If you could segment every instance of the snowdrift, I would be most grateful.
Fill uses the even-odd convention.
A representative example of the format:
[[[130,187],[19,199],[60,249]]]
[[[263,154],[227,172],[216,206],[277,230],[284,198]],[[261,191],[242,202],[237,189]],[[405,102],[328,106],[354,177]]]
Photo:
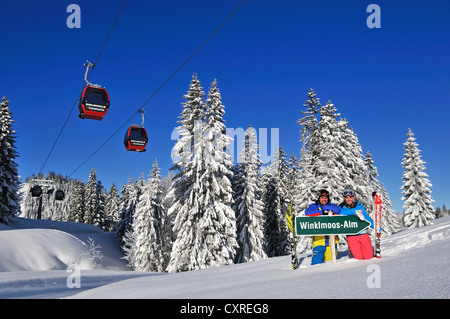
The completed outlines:
[[[94,226],[82,224],[36,220],[19,219],[9,226],[0,225],[0,298],[168,298],[241,299],[337,298],[450,298],[450,216],[433,221],[433,225],[414,229],[403,229],[396,233],[382,238],[382,258],[360,261],[348,258],[345,250],[339,252],[337,264],[310,265],[312,254],[302,254],[299,258],[301,262],[300,269],[293,271],[290,267],[290,256],[279,257],[248,263],[174,274],[127,271],[123,256],[111,233],[104,233]],[[79,257],[87,251],[88,238],[92,238],[98,244],[102,246],[101,251],[104,256],[99,267],[92,271],[89,259]],[[67,284],[68,275],[67,266],[74,263],[81,267],[81,288],[69,288]]]
[[[114,239],[114,234],[104,232],[94,225],[66,222],[60,222],[48,220],[41,220],[18,218],[9,225],[0,224],[0,272],[23,271],[66,270],[69,265],[76,265],[82,270],[91,270],[94,266],[92,258],[88,255],[89,245],[89,237],[96,244],[101,246],[100,250],[103,256],[99,269],[122,270],[128,270],[125,263],[121,258],[123,254]]]

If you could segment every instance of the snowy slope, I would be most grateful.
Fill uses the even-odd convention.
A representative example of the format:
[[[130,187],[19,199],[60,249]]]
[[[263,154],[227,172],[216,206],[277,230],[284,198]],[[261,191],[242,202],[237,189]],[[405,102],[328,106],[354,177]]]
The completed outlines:
[[[20,219],[11,226],[0,226],[0,298],[7,298],[182,298],[315,298],[450,298],[450,216],[433,221],[433,225],[414,229],[404,229],[395,234],[382,238],[382,258],[363,261],[348,259],[345,251],[340,252],[337,264],[310,265],[310,254],[301,255],[301,268],[295,271],[290,269],[290,257],[286,256],[248,263],[174,274],[161,274],[127,271],[121,254],[111,234],[99,231],[96,227],[80,224]],[[88,236],[92,238],[102,246],[103,260],[98,270],[81,270],[81,288],[67,288],[67,278],[71,274],[66,271],[67,265],[74,261],[86,248]],[[370,288],[374,278],[379,278],[379,288]],[[89,269],[90,263],[78,261],[81,269]]]
[[[103,256],[101,269],[120,270],[128,270],[125,261],[120,258],[124,256],[115,241],[113,233],[106,233],[92,225],[77,223],[17,218],[14,222],[9,225],[0,224],[0,272],[11,271],[66,270],[68,265],[73,264],[77,265],[82,269],[92,269],[92,265],[86,253],[89,248],[88,239],[92,238],[95,244],[102,246],[101,251]]]

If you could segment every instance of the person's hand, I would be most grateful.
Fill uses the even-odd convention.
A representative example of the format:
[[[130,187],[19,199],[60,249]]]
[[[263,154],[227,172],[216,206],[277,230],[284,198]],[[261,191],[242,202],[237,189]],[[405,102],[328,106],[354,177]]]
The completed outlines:
[[[355,213],[358,218],[362,221],[363,221],[365,220],[362,210],[355,210]]]

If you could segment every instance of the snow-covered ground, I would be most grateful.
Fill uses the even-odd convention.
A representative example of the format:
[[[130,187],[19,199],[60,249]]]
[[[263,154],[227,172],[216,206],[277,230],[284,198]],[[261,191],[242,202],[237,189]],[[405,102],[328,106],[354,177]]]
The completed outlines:
[[[301,264],[299,269],[294,271],[290,267],[290,257],[286,256],[248,263],[173,274],[135,272],[128,269],[112,233],[104,233],[94,226],[83,224],[19,218],[10,226],[0,225],[0,298],[186,298],[278,299],[293,298],[450,298],[450,217],[433,220],[433,225],[414,229],[404,229],[392,235],[382,238],[382,258],[362,261],[347,258],[346,251],[339,252],[337,264],[310,265],[311,254],[300,255]],[[104,257],[96,262],[102,264],[92,271],[92,257],[88,253],[90,237]]]

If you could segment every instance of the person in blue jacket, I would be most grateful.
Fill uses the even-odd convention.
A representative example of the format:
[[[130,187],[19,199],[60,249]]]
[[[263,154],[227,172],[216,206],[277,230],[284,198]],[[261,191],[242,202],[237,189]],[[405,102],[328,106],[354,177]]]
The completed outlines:
[[[340,207],[334,204],[330,203],[330,193],[324,189],[320,189],[319,192],[319,196],[318,200],[311,204],[305,211],[305,216],[316,216],[327,215],[330,210],[334,215],[338,215],[340,212]],[[311,263],[312,265],[322,263],[332,259],[331,252],[329,236],[325,236],[313,236],[313,255]],[[338,236],[335,236],[335,243],[337,244],[338,240]],[[337,254],[337,248],[336,251]]]
[[[360,260],[373,258],[374,257],[372,244],[367,230],[367,228],[356,235],[347,235],[347,241],[349,249],[354,258]],[[365,220],[370,222],[370,227],[374,229],[374,223],[372,219],[371,219],[363,205],[356,198],[356,192],[350,187],[346,187],[343,193],[344,201],[340,205],[341,209],[340,214],[343,215],[356,215],[361,220]]]

